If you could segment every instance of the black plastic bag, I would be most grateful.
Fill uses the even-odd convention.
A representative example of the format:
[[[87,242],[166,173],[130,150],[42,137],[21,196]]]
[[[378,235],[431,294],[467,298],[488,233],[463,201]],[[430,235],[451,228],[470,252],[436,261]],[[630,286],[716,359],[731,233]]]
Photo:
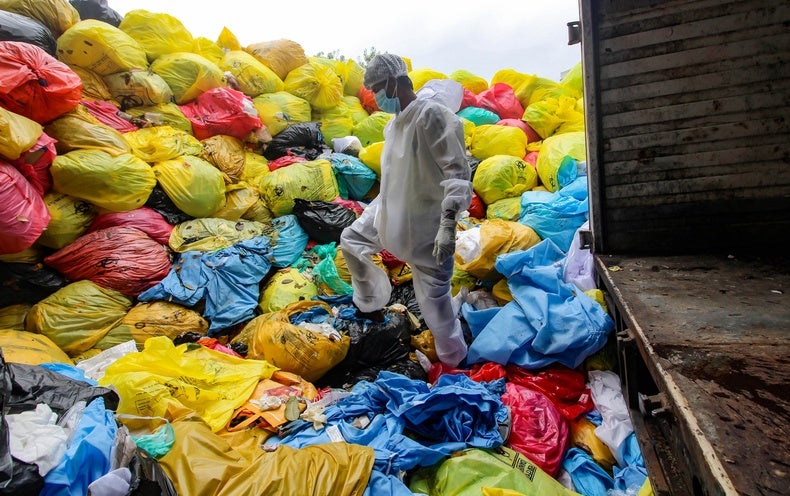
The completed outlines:
[[[167,195],[158,183],[153,189],[146,202],[145,205],[159,213],[163,216],[168,223],[175,225],[193,219],[193,218],[179,209]]]
[[[326,244],[332,242],[339,243],[342,231],[356,220],[357,216],[353,211],[341,205],[330,202],[305,200],[297,198],[294,202],[293,212],[301,226],[310,238],[321,244]]]
[[[273,139],[268,144],[263,154],[268,160],[274,160],[286,155],[300,156],[310,160],[316,159],[325,149],[324,137],[320,129],[322,123],[318,122],[305,122],[292,124],[273,137]]]
[[[56,56],[57,44],[56,39],[50,30],[44,25],[36,20],[17,13],[0,10],[0,41],[12,41],[25,42],[39,47],[54,57]]]
[[[13,395],[14,377],[10,369],[10,364],[6,363],[0,349],[0,495],[29,496],[37,496],[44,486],[44,479],[39,475],[38,467],[34,464],[24,462],[13,457],[10,452],[8,427],[5,416]]]
[[[421,312],[416,297],[412,281],[409,281],[393,287],[390,299],[387,305],[388,306],[398,303],[406,306],[409,311],[422,322]]]
[[[18,304],[34,304],[50,295],[67,284],[65,278],[55,270],[42,264],[30,263],[8,263],[0,262],[0,273],[2,277],[0,281],[0,307]]]
[[[470,181],[473,180],[477,169],[481,161],[481,160],[478,159],[470,155],[467,155],[467,162],[470,168]]]
[[[170,479],[161,467],[156,459],[145,452],[145,451],[138,448],[131,460],[129,466],[132,476],[128,496],[178,496],[176,491]]]
[[[122,16],[113,9],[108,6],[107,0],[70,0],[70,4],[77,10],[82,20],[89,19],[96,19],[112,25],[117,28],[122,20]]]

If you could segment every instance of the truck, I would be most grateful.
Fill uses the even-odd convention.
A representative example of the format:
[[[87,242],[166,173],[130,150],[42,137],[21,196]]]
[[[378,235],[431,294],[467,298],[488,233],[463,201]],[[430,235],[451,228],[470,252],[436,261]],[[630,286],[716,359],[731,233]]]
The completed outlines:
[[[623,389],[655,495],[769,495],[790,493],[790,257],[786,256],[790,212],[790,3],[785,0],[580,0],[580,20],[568,26],[581,39],[591,227],[582,238],[594,255],[596,276],[616,325],[616,344]]]

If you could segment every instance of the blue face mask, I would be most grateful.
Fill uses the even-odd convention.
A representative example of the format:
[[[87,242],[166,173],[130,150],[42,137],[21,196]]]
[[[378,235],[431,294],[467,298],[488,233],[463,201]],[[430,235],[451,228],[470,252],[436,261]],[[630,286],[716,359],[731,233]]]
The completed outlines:
[[[397,97],[397,82],[396,84],[393,98],[386,95],[387,86],[375,93],[375,101],[380,110],[388,113],[397,114],[401,111],[400,101]]]

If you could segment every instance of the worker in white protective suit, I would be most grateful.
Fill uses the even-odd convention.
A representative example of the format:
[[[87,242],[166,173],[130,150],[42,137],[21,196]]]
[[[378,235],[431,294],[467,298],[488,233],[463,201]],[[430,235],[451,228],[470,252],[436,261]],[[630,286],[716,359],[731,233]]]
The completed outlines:
[[[352,277],[353,300],[363,316],[383,316],[381,310],[390,300],[392,287],[387,274],[371,260],[371,256],[385,249],[411,266],[415,295],[423,317],[434,338],[437,354],[441,362],[455,367],[466,357],[467,347],[452,299],[450,283],[453,269],[457,217],[470,205],[472,192],[462,124],[455,114],[460,108],[463,92],[461,85],[453,80],[429,81],[416,95],[405,64],[401,57],[391,54],[379,54],[367,65],[363,85],[374,92],[380,110],[396,114],[384,128],[385,141],[381,157],[380,192],[357,220],[342,233],[340,245]]]

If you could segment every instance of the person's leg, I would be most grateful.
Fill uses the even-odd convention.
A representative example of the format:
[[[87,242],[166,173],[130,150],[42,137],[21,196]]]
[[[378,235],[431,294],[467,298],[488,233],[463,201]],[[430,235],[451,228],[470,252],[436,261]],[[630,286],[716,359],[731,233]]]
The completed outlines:
[[[415,295],[423,317],[434,338],[437,354],[441,362],[454,367],[458,365],[466,356],[467,348],[460,322],[456,316],[453,306],[450,288],[450,281],[452,273],[453,261],[450,257],[442,266],[430,265],[412,265],[413,280]]]
[[[381,310],[389,301],[392,289],[388,274],[373,262],[371,256],[380,252],[383,248],[380,243],[377,231],[373,225],[374,215],[366,210],[353,224],[345,229],[341,235],[340,244],[347,265],[352,277],[353,297],[354,303],[361,312],[370,314]]]

